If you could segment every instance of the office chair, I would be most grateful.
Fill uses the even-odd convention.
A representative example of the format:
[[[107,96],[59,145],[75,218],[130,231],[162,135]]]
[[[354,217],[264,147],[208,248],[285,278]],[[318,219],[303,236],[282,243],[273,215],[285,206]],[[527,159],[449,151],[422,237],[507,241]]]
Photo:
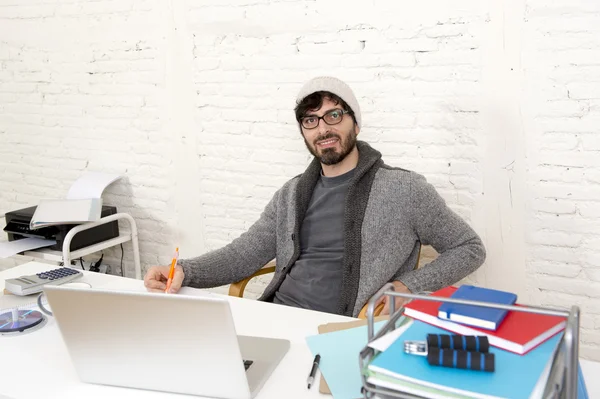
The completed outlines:
[[[268,263],[262,268],[249,277],[247,278],[232,284],[230,286],[228,294],[231,296],[238,297],[242,298],[246,287],[250,280],[258,276],[275,272],[275,260]],[[368,303],[363,306],[363,307],[359,313],[358,318],[365,319],[368,305]],[[375,308],[375,316],[379,315],[383,309],[384,305],[385,304],[381,303]],[[419,250],[414,268],[415,269],[419,267],[419,262],[421,255],[421,244]]]

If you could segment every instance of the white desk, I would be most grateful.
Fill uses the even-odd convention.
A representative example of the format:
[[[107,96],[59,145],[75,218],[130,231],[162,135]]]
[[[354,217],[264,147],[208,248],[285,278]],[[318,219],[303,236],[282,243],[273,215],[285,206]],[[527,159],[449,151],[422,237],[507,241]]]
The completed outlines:
[[[59,398],[63,399],[98,398],[189,398],[190,396],[87,384],[79,381],[54,320],[50,316],[48,323],[40,330],[18,336],[0,336],[0,394],[17,399]],[[317,325],[329,322],[353,320],[347,317],[286,307],[247,299],[227,297],[230,301],[237,332],[242,335],[250,335],[289,339],[291,343],[290,350],[261,390],[257,399],[306,398],[332,398],[318,393],[318,384],[309,391],[306,386],[306,379],[314,359],[305,341],[305,336],[317,334]],[[143,281],[88,272],[82,281],[87,281],[95,288],[103,287],[144,290]],[[4,287],[4,279],[41,272],[56,267],[34,261],[20,266],[0,272],[0,288]],[[36,296],[26,298],[3,294],[0,298],[0,308],[5,308],[14,304],[32,302]]]
[[[54,320],[50,317],[48,323],[40,330],[19,336],[0,336],[0,398],[4,395],[14,399],[45,398],[146,398],[150,399],[185,398],[191,396],[87,384],[79,381]],[[245,299],[227,297],[230,301],[237,332],[243,335],[252,335],[287,339],[291,341],[290,350],[260,392],[257,399],[304,398],[332,398],[318,393],[318,384],[309,391],[306,387],[306,379],[313,359],[305,340],[306,336],[316,334],[318,325],[325,323],[353,320],[347,317],[287,307]],[[87,272],[83,279],[97,288],[143,289],[143,281]],[[600,363],[581,360],[590,398],[600,398],[600,382],[592,377],[600,375]],[[53,268],[46,264],[31,262],[20,266],[0,272],[0,288],[4,287],[3,280],[27,274],[32,274]],[[32,298],[0,294],[0,308],[32,302]]]

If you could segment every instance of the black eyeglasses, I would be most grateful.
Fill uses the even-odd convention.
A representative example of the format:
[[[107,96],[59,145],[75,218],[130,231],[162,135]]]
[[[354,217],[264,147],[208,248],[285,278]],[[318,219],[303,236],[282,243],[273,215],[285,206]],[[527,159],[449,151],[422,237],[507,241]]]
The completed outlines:
[[[343,115],[349,112],[346,110],[338,109],[334,109],[327,112],[321,117],[315,115],[311,115],[302,117],[300,121],[302,126],[306,129],[313,129],[317,127],[321,119],[328,125],[335,125],[340,123],[343,119]]]

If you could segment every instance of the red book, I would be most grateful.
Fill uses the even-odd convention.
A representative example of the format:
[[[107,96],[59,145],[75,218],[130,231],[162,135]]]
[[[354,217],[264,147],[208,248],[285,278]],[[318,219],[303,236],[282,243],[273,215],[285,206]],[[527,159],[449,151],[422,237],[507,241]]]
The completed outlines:
[[[405,315],[424,322],[461,335],[487,335],[490,345],[522,355],[563,330],[566,324],[566,319],[562,317],[521,312],[509,311],[500,326],[494,331],[487,330],[460,324],[438,318],[438,309],[442,302],[419,300],[414,300],[405,305]],[[456,291],[457,287],[447,287],[431,294],[430,296],[449,297]]]

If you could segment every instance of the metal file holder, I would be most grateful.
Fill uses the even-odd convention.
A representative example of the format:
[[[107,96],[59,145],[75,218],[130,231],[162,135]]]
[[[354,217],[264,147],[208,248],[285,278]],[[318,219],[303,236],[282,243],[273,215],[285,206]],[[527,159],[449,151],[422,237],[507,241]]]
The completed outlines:
[[[543,399],[577,399],[577,393],[580,310],[578,306],[572,306],[570,311],[549,308],[535,307],[512,306],[475,301],[446,298],[423,294],[408,294],[396,292],[393,284],[388,283],[379,290],[369,301],[367,310],[368,330],[368,344],[394,330],[404,311],[404,306],[396,311],[394,297],[460,304],[555,316],[563,317],[567,319],[564,333],[553,355],[551,368],[544,389]],[[367,345],[360,351],[359,358],[364,399],[384,398],[423,399],[423,397],[379,386],[368,382],[364,370],[379,352]],[[376,301],[384,295],[387,295],[390,302],[390,318],[375,335],[374,330],[374,313]]]

